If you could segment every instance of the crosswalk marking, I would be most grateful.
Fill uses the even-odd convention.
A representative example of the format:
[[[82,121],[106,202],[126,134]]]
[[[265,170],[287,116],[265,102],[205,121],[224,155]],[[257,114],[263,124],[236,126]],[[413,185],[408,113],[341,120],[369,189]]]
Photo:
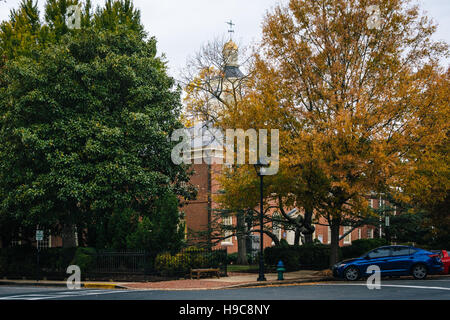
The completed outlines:
[[[37,300],[52,299],[56,299],[66,297],[79,297],[93,295],[101,295],[115,293],[119,292],[116,290],[74,290],[72,291],[63,291],[48,293],[33,293],[8,296],[0,297],[0,300]],[[125,292],[129,290],[120,290],[120,292]]]

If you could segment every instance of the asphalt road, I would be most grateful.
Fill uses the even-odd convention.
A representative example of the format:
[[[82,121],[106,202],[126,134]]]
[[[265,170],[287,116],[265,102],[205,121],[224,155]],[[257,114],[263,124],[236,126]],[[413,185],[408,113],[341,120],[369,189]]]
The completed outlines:
[[[364,282],[348,282],[340,281],[271,287],[246,288],[219,290],[192,290],[174,291],[152,290],[104,290],[90,289],[70,290],[63,288],[8,286],[0,286],[0,300],[133,300],[262,300],[266,301],[281,300],[450,300],[450,277],[439,277],[421,281],[410,279],[382,280],[380,289],[369,290]]]

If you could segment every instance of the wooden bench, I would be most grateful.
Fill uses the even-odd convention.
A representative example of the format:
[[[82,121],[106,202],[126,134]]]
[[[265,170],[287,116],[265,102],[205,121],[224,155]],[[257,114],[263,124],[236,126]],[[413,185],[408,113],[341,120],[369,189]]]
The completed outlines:
[[[190,277],[191,279],[193,278],[193,274],[195,274],[197,275],[197,279],[200,279],[200,275],[204,273],[209,274],[214,274],[218,277],[216,278],[220,278],[220,269],[212,268],[208,268],[210,269],[191,269],[190,273]]]

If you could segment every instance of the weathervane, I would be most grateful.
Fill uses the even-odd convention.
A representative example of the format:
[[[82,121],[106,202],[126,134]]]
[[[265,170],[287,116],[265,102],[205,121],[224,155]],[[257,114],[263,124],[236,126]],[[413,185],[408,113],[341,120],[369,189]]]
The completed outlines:
[[[232,20],[229,21],[225,23],[228,24],[230,28],[229,28],[228,32],[230,35],[230,41],[232,37],[233,32],[234,34],[233,26],[235,26],[235,25],[232,21]]]

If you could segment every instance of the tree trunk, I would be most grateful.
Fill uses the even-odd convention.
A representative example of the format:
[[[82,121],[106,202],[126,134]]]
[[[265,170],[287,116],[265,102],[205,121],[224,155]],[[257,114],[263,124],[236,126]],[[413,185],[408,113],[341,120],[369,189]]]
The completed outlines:
[[[336,221],[333,220],[330,224],[331,233],[330,264],[330,268],[335,264],[338,262],[339,256],[339,236],[340,224]]]
[[[237,214],[237,230],[236,234],[238,246],[238,251],[237,264],[243,265],[247,265],[248,263],[247,255],[246,240],[245,220],[243,214]]]
[[[307,208],[306,206],[305,210],[304,219],[304,226],[308,231],[304,233],[305,241],[305,243],[313,243],[313,235],[315,228],[316,227],[312,226],[312,218],[314,210],[311,208]]]
[[[306,233],[304,234],[305,242],[305,243],[309,243],[308,244],[313,242],[313,233]]]
[[[295,232],[294,245],[300,245],[301,232],[300,228],[296,228]]]
[[[62,244],[63,248],[69,248],[76,247],[75,229],[75,225],[71,224],[64,225],[64,226],[62,230]]]

